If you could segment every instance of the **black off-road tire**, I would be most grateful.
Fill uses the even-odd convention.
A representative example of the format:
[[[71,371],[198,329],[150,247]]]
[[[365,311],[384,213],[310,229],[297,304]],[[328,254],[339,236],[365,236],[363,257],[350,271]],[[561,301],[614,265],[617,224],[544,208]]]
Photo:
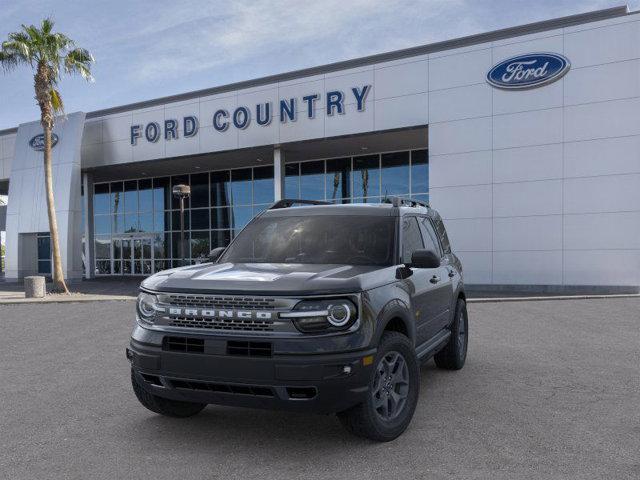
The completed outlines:
[[[468,316],[466,306],[466,302],[460,298],[457,302],[455,315],[451,329],[451,336],[446,346],[439,352],[434,357],[435,364],[441,369],[454,370],[460,370],[464,365],[466,360],[468,341]]]
[[[152,394],[147,391],[140,385],[132,368],[131,373],[131,380],[134,392],[137,398],[142,405],[155,413],[166,416],[182,418],[189,417],[197,414],[205,408],[207,404],[178,401],[163,398]]]
[[[338,413],[338,417],[344,427],[352,434],[375,441],[384,442],[394,440],[406,430],[413,416],[417,404],[420,387],[420,366],[413,345],[405,335],[397,332],[385,332],[382,338],[373,365],[370,381],[369,390],[366,401],[346,411]],[[408,391],[404,405],[397,417],[387,421],[381,417],[374,406],[374,382],[376,378],[377,367],[384,358],[395,353],[399,353],[406,363],[408,380]]]

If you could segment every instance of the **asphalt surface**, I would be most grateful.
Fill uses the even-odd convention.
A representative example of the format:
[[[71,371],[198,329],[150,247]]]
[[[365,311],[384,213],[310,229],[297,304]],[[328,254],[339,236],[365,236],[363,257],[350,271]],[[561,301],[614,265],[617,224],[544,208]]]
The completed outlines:
[[[462,478],[513,479],[640,479],[640,300],[636,298],[470,304],[470,343],[467,364],[460,372],[438,371],[431,360],[422,367],[422,389],[414,420],[406,433],[394,442],[377,444],[349,436],[333,417],[210,406],[193,419],[168,419],[150,413],[137,403],[129,385],[129,369],[124,353],[132,323],[133,302],[116,302],[0,306],[0,479],[214,479],[285,479],[292,478],[363,479]]]

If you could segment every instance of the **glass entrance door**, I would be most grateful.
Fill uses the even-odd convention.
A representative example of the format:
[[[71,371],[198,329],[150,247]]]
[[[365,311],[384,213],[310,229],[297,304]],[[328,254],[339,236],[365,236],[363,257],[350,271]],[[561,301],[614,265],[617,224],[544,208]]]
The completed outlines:
[[[150,275],[154,273],[154,263],[153,240],[151,235],[138,236],[130,235],[126,235],[118,237],[114,237],[112,243],[113,275]]]

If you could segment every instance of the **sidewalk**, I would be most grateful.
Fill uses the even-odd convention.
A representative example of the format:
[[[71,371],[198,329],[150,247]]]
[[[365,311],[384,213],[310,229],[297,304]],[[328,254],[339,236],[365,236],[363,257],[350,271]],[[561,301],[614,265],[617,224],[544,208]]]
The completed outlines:
[[[25,298],[23,283],[6,283],[0,282],[0,304],[35,303],[53,303],[121,300],[134,300],[137,296],[140,283],[143,278],[101,278],[99,279],[85,280],[68,284],[68,288],[72,293],[68,295],[48,293],[44,298]],[[47,283],[47,292],[51,290],[51,284]]]

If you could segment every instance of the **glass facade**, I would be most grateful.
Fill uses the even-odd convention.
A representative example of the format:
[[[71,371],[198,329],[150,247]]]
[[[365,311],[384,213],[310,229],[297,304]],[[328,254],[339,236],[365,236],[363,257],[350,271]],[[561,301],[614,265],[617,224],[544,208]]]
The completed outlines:
[[[268,207],[274,200],[273,166],[254,167],[95,184],[93,201],[94,217],[94,250],[96,275],[147,275],[165,269],[182,265],[179,201],[171,195],[172,186],[185,183],[191,187],[191,195],[185,202],[184,226],[185,230],[184,254],[186,263],[195,263],[205,258],[211,249],[228,245],[231,240],[254,216]],[[289,163],[285,165],[285,197],[332,201],[341,203],[360,202],[378,203],[387,195],[402,195],[428,201],[428,150],[415,150]]]

